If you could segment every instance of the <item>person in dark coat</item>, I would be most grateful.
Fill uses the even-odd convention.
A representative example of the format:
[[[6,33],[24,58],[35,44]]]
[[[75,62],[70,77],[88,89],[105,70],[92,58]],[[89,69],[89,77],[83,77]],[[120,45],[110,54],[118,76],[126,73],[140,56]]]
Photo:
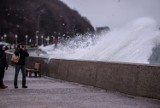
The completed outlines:
[[[5,86],[3,82],[4,74],[5,72],[5,68],[7,70],[8,69],[8,65],[6,57],[5,49],[6,51],[6,49],[4,45],[0,45],[0,89],[4,89],[8,87],[9,86]]]
[[[19,61],[17,61],[19,62],[15,64],[15,72],[14,83],[14,87],[17,88],[18,88],[17,82],[18,78],[19,71],[21,70],[22,74],[22,88],[28,88],[26,85],[26,80],[25,65],[25,58],[29,56],[29,54],[25,48],[25,46],[21,43],[19,44],[18,44],[17,48],[14,53],[15,53],[15,55],[20,57]]]

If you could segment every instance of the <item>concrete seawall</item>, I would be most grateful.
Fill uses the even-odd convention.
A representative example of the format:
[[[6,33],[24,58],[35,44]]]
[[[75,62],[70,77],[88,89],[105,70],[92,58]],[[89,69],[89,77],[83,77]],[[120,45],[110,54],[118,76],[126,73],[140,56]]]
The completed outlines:
[[[84,84],[102,88],[107,90],[116,91],[132,95],[140,96],[149,97],[157,99],[160,99],[160,66],[154,66],[138,64],[117,63],[108,62],[104,62],[84,61],[71,60],[53,59],[49,60],[45,58],[32,57],[28,57],[26,61],[27,67],[32,67],[35,62],[39,62],[43,65],[41,67],[42,75],[43,75],[68,81],[71,81]],[[9,54],[8,55],[9,60],[11,56],[10,54]]]

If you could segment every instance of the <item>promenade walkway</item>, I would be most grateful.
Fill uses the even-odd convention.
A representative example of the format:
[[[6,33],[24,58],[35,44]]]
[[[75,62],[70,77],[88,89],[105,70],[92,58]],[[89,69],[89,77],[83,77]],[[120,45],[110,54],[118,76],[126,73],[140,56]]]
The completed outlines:
[[[19,87],[18,89],[14,89],[13,83],[14,75],[14,68],[10,66],[8,70],[7,70],[5,74],[4,83],[9,86],[8,88],[4,90],[0,90],[0,108],[160,108],[160,100],[153,99],[140,97],[136,97],[120,93],[108,91],[102,89],[70,82],[68,82],[56,79],[46,77],[38,78],[28,78],[27,76],[27,86],[30,88],[25,89],[21,87],[21,74],[19,74]]]

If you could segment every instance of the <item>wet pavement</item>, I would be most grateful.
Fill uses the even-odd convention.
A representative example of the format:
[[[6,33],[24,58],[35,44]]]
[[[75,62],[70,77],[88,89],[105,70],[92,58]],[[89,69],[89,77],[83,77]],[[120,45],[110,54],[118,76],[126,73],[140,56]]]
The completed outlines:
[[[56,79],[46,77],[36,78],[28,78],[27,76],[27,84],[28,88],[26,89],[22,88],[21,83],[22,82],[21,77],[21,72],[19,75],[19,80],[18,84],[19,88],[15,89],[13,85],[14,73],[14,68],[10,66],[8,70],[6,71],[4,79],[4,83],[8,86],[10,86],[8,88],[4,90],[0,90],[0,108],[160,108],[160,100],[153,99],[149,98],[139,97],[132,96],[121,93],[114,92],[108,91],[102,89],[70,82],[68,82]]]

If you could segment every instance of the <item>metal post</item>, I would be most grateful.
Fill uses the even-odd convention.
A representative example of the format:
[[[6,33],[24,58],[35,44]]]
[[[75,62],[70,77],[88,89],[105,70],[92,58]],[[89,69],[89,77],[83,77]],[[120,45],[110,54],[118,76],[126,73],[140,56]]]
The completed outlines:
[[[1,41],[3,41],[3,35],[1,38]]]
[[[50,37],[48,35],[47,41],[48,39],[48,43],[46,44],[50,45],[49,44]]]
[[[43,45],[43,38],[45,37],[41,36],[41,45]]]
[[[4,35],[4,42],[6,42],[6,39],[7,35],[5,33]]]
[[[32,42],[32,41],[33,40],[29,39],[30,47]]]
[[[17,41],[18,35],[16,33],[15,37],[16,41],[16,47],[17,45]]]
[[[27,48],[28,40],[28,35],[25,36],[26,40],[26,46]]]
[[[36,36],[36,46],[38,46],[38,36]]]

